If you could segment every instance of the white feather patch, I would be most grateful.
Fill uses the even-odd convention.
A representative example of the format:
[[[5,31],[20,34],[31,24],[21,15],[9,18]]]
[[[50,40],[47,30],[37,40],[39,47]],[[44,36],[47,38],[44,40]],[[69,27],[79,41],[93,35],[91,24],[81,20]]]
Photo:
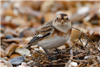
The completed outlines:
[[[36,36],[41,37],[44,35],[40,34]]]

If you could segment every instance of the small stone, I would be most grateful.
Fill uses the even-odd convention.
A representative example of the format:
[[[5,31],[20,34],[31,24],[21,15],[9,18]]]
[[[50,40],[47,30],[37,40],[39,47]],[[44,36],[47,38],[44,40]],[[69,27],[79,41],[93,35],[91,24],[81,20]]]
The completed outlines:
[[[9,34],[13,36],[18,37],[19,35],[19,33],[15,30],[17,29],[13,30],[9,28],[6,28],[4,32],[5,35],[8,35]]]
[[[11,63],[11,62],[8,61],[4,64],[8,66],[6,67],[13,67]]]
[[[84,59],[86,59],[90,58],[90,56],[85,56]]]
[[[9,60],[12,64],[16,65],[20,64],[24,61],[24,57],[22,56],[20,56]]]
[[[21,65],[17,66],[20,67],[30,67],[24,62],[22,62]]]
[[[12,35],[8,34],[7,34],[5,38],[8,39],[14,38]]]
[[[4,58],[0,58],[0,67],[13,67],[10,61],[9,60],[8,62],[6,57]]]
[[[22,39],[24,40],[24,41],[28,43],[33,37],[27,37]]]
[[[46,13],[46,12],[50,12],[51,10],[51,12],[57,10],[52,8],[56,7],[56,5],[54,3],[56,2],[52,1],[49,2],[46,1],[42,3],[41,8],[41,12]]]
[[[17,46],[17,44],[13,43],[5,49],[5,54],[6,56],[10,56],[15,50]]]
[[[92,34],[94,33],[94,35],[100,35],[100,27],[95,27],[89,30],[89,34],[91,35]],[[94,32],[95,32],[95,33]]]
[[[20,54],[13,54],[8,58],[10,59],[15,58],[21,56]]]
[[[0,47],[0,55],[1,57],[5,57],[5,53],[3,49]]]
[[[12,24],[17,26],[24,25],[26,21],[20,17],[16,18],[11,19],[11,22]]]
[[[0,66],[2,67],[6,67],[8,66],[3,64],[5,63],[0,63]]]
[[[35,29],[34,28],[31,28],[23,30],[20,34],[20,37],[25,37],[34,36],[35,32]],[[29,34],[29,32],[30,32],[30,33]]]
[[[0,32],[0,37],[1,39],[5,38],[5,35],[1,33]]]
[[[78,65],[76,62],[71,62],[68,67],[74,67]]]
[[[15,52],[20,54],[21,55],[30,55],[30,51],[28,49],[24,48],[17,48],[15,51]]]
[[[4,39],[1,41],[8,42],[15,42],[20,43],[18,42],[24,41],[20,38],[13,38],[11,39]]]
[[[77,14],[81,15],[86,13],[89,12],[90,8],[89,10],[89,7],[85,6],[85,7],[80,8],[77,10]]]

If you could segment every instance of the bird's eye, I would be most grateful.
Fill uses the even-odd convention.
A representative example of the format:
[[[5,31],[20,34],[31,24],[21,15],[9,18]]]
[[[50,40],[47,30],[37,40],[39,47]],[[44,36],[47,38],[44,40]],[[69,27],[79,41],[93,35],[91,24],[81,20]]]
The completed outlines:
[[[58,21],[58,18],[57,19]]]
[[[65,19],[68,20],[68,18]]]
[[[59,17],[58,19],[57,17],[57,21],[60,21]]]

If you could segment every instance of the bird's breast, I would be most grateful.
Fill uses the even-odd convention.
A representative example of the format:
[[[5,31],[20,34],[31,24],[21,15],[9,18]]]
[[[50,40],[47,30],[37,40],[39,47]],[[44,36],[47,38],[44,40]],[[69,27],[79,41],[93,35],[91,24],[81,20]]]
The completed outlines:
[[[65,44],[69,38],[71,36],[67,35],[63,37],[59,36],[56,34],[52,37],[52,36],[44,39],[38,42],[38,45],[44,48],[45,49],[57,48],[58,47]]]

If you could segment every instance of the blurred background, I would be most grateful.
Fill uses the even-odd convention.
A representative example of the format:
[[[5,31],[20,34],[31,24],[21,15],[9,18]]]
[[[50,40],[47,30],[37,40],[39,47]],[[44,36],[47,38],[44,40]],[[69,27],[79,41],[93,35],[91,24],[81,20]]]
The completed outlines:
[[[2,36],[8,36],[8,38],[11,37],[29,37],[34,35],[36,29],[37,29],[42,25],[45,23],[50,21],[54,19],[58,14],[63,12],[64,13],[68,14],[69,17],[72,23],[73,27],[78,28],[85,32],[86,33],[93,34],[91,33],[96,32],[94,33],[97,37],[100,33],[100,26],[99,28],[100,22],[100,2],[98,1],[1,1],[1,32]],[[75,37],[74,35],[75,33],[71,36],[74,37]],[[74,32],[76,32],[75,30]],[[97,39],[98,41],[98,38]]]
[[[16,1],[18,0],[14,1],[9,0],[5,1],[1,1],[1,11],[0,13],[1,17],[1,21],[0,30],[1,30],[0,35],[1,40],[0,53],[1,58],[7,57],[8,59],[12,59],[23,55],[24,54],[29,55],[30,51],[26,49],[25,50],[19,49],[22,47],[27,45],[27,44],[31,39],[34,35],[37,29],[43,25],[44,24],[54,19],[58,14],[62,13],[62,12],[67,14],[70,19],[72,23],[72,27],[80,29],[82,31],[87,34],[94,44],[98,44],[100,46],[99,40],[100,38],[100,1]],[[80,31],[73,29],[71,35],[71,42],[73,42],[73,43],[77,41],[80,35]],[[88,41],[86,38],[82,37],[81,41],[82,39],[83,44],[81,43],[77,43],[84,46]],[[23,57],[21,62],[21,59],[16,59],[16,65],[18,61],[19,63],[19,64],[23,61]],[[68,46],[68,43],[65,43],[66,47]],[[34,57],[36,57],[41,54],[39,52],[39,54]],[[44,57],[45,59],[45,55],[43,54],[40,56],[44,55]],[[100,50],[99,48],[96,49]],[[96,54],[99,53],[98,51]],[[38,62],[40,60],[39,58]],[[94,51],[93,49],[92,51]],[[12,63],[13,65],[13,62]]]

